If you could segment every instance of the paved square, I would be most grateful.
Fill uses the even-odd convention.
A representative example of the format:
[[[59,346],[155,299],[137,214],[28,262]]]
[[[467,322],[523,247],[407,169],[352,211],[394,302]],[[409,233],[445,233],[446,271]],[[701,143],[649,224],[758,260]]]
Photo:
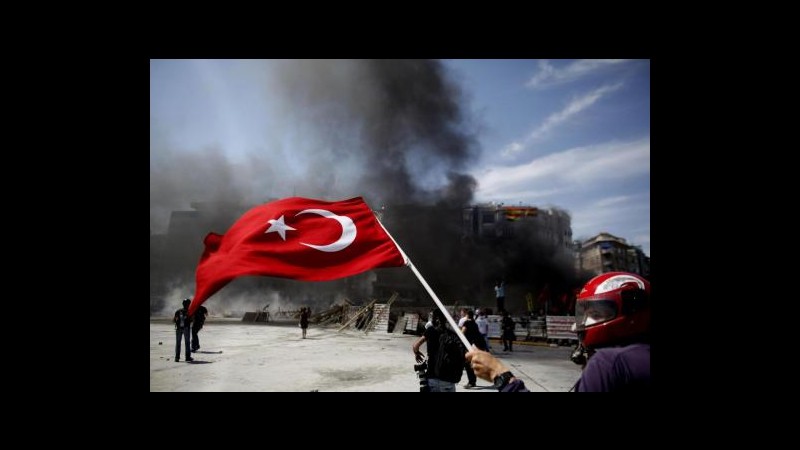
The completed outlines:
[[[245,323],[238,319],[209,318],[200,334],[201,349],[193,354],[194,362],[185,363],[183,348],[180,362],[174,362],[175,338],[174,325],[167,319],[152,318],[150,322],[150,391],[255,392],[418,392],[419,386],[413,367],[415,361],[410,347],[418,336],[349,330],[337,333],[338,326],[309,326],[307,339],[302,339],[301,330],[296,323],[274,323],[267,324]],[[580,368],[569,360],[570,348],[515,344],[513,353],[497,354],[532,391],[568,391],[580,375]],[[464,389],[468,377],[464,374],[456,392],[496,392],[488,381],[479,379],[475,389]]]

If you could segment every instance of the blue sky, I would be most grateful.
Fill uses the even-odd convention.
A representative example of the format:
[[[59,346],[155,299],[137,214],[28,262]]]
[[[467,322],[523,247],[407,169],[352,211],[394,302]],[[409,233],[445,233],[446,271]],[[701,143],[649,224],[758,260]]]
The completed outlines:
[[[650,256],[650,65],[648,60],[443,60],[444,65],[465,96],[464,106],[479,126],[478,141],[480,152],[464,170],[479,181],[474,200],[563,208],[571,213],[574,238],[585,238],[605,230],[641,247]],[[274,181],[268,186],[254,186],[250,189],[269,189],[278,196],[300,194],[286,180],[312,173],[302,171],[323,140],[311,142],[307,130],[299,126],[298,100],[283,94],[271,61],[239,60],[153,60],[150,65],[151,205],[153,201],[153,167],[162,160],[199,153],[209,160],[221,155],[241,167],[227,182],[235,184],[242,174],[264,166]],[[198,171],[183,167],[185,177],[199,177]],[[329,75],[358,77],[358,73]]]
[[[573,237],[588,237],[604,230],[625,239],[641,247],[650,256],[650,60],[451,60],[446,63],[455,70],[465,89],[471,93],[471,108],[483,117],[488,129],[481,134],[482,156],[471,172],[480,182],[476,195],[478,201],[493,201],[515,204],[551,205],[566,209],[572,214]]]

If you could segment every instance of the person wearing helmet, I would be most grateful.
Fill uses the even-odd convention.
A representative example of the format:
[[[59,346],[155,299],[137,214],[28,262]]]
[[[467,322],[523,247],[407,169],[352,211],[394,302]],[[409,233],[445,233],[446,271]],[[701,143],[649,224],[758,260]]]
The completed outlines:
[[[573,389],[578,392],[647,391],[650,387],[650,282],[639,275],[625,272],[611,272],[594,277],[586,283],[577,298],[574,330],[588,355],[584,369]],[[527,391],[522,380],[517,379],[508,367],[488,353],[473,349],[466,355],[477,375],[484,379],[495,382],[495,386],[502,392]]]
[[[185,342],[185,357],[186,361],[194,361],[190,354],[190,334],[191,318],[188,313],[188,310],[191,300],[187,298],[182,303],[183,308],[176,311],[174,315],[173,321],[175,324],[176,333],[175,362],[180,362],[181,342],[182,337]]]

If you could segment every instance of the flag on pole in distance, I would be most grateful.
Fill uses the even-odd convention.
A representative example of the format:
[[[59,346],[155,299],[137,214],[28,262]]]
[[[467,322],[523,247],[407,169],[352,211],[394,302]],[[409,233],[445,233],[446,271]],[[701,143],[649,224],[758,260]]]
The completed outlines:
[[[252,208],[236,221],[224,235],[209,233],[204,240],[205,248],[196,271],[196,287],[195,294],[188,313],[193,314],[197,307],[232,280],[240,276],[259,275],[310,281],[326,281],[355,275],[375,268],[404,266],[406,262],[404,256],[377,220],[373,212],[361,197],[331,202],[292,196]]]

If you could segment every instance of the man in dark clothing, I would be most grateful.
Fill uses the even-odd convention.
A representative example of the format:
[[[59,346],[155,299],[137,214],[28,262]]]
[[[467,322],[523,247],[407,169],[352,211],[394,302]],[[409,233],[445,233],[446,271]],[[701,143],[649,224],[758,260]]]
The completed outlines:
[[[470,344],[474,344],[478,348],[482,350],[487,351],[486,341],[480,332],[477,324],[474,319],[474,313],[471,309],[466,311],[466,319],[463,323],[461,329]],[[464,364],[464,368],[467,374],[468,380],[468,384],[463,387],[470,388],[476,387],[477,378],[469,362],[465,360]]]
[[[200,305],[195,312],[192,323],[192,352],[197,351],[200,347],[198,333],[203,327],[205,321],[208,314],[207,310],[204,306]]]
[[[302,307],[300,314],[300,326],[302,330],[302,338],[305,339],[307,334],[307,330],[309,322],[309,319],[311,315],[311,311],[310,307]]]
[[[516,338],[514,331],[516,327],[516,324],[507,311],[503,311],[503,318],[501,322],[501,326],[502,332],[501,337],[504,347],[503,351],[513,352],[513,343]]]
[[[649,281],[636,274],[623,272],[609,272],[591,279],[583,288],[577,298],[575,324],[574,328],[582,344],[587,350],[588,356],[581,376],[573,388],[577,392],[646,392],[650,390],[650,301],[651,293]],[[465,355],[479,377],[495,381],[495,386],[502,392],[522,392],[527,391],[523,381],[516,378],[508,367],[488,353],[473,349]]]
[[[645,391],[650,389],[650,345],[646,343],[636,343],[621,347],[610,347],[597,350],[587,363],[580,378],[575,386],[575,391],[581,392]]]
[[[183,338],[185,342],[185,353],[186,361],[194,361],[190,354],[190,336],[191,318],[188,313],[188,308],[192,301],[188,298],[182,301],[183,308],[176,311],[174,315],[173,321],[175,324],[176,335],[175,362],[180,362],[181,340]]]
[[[429,392],[456,392],[455,384],[460,381],[463,371],[463,361],[459,361],[457,366],[443,366],[444,359],[440,353],[440,340],[445,339],[446,334],[455,334],[452,330],[447,328],[447,320],[437,307],[433,312],[431,319],[432,326],[426,328],[423,335],[412,346],[412,350],[418,363],[426,361],[425,357],[420,350],[421,345],[425,342],[428,353],[426,374]],[[462,356],[463,344],[457,354]],[[445,350],[450,347],[445,346]],[[456,343],[452,345],[460,345]]]

